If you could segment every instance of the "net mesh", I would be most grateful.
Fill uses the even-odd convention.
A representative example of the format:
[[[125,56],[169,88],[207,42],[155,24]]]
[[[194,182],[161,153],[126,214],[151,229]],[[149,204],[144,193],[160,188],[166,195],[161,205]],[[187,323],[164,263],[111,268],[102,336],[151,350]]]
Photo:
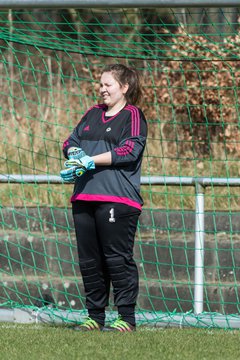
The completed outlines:
[[[239,212],[239,188],[230,186],[227,179],[239,177],[240,134],[239,129],[240,66],[239,57],[239,10],[234,8],[212,9],[135,9],[81,9],[0,11],[0,91],[1,95],[0,122],[0,155],[1,173],[4,179],[4,174],[57,175],[63,166],[62,143],[77,123],[87,108],[98,102],[98,80],[102,67],[109,63],[120,62],[134,67],[140,72],[143,84],[144,98],[141,106],[148,120],[149,134],[143,164],[142,175],[149,177],[149,183],[141,186],[144,205],[136,236],[135,256],[140,276],[140,291],[137,310],[140,323],[185,323],[194,326],[219,326],[223,315],[223,325],[231,328],[239,310],[240,243]],[[8,176],[8,181],[2,181],[0,188],[0,210],[1,218],[0,241],[0,308],[47,308],[52,319],[57,315],[64,322],[69,322],[69,315],[84,311],[84,293],[79,268],[69,200],[73,185],[31,182],[13,182]],[[162,186],[150,183],[153,176],[224,178],[227,186],[221,187],[211,185],[205,188],[205,216],[204,315],[193,315],[194,291],[195,187],[180,184],[173,186],[166,181]],[[111,299],[108,314],[115,314]]]

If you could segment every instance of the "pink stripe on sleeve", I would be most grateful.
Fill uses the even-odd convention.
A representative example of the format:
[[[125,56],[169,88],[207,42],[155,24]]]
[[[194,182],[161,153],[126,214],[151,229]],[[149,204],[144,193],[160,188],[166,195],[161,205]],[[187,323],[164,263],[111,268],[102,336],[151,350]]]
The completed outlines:
[[[125,145],[121,146],[123,147],[117,148],[115,150],[116,154],[120,156],[125,156],[130,153],[131,153],[134,148],[134,142],[129,140],[127,140],[125,144]]]
[[[66,149],[64,148],[69,145],[69,143],[68,139],[66,139],[63,144],[63,145],[62,149]]]
[[[140,133],[140,115],[139,111],[137,107],[132,105],[127,105],[125,109],[130,111],[131,113],[131,136],[138,136]],[[125,156],[133,151],[134,147],[134,142],[130,140],[127,140],[125,144],[122,147],[114,149],[114,150],[118,156]]]
[[[138,136],[140,133],[140,116],[138,108],[134,106],[130,105],[129,105],[125,108],[131,112],[132,121],[132,125],[131,134],[133,136]]]

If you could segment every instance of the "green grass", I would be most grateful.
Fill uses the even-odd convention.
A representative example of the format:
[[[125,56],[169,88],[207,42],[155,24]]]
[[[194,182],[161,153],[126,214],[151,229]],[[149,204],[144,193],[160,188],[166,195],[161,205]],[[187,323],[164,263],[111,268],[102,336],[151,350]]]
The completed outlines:
[[[140,329],[135,333],[124,334],[108,333],[83,333],[75,332],[66,328],[45,326],[41,325],[24,325],[18,324],[2,323],[0,326],[0,342],[1,360],[31,360],[48,360],[57,359],[62,360],[66,359],[75,360],[95,359],[99,360],[103,359],[114,360],[118,359],[129,360],[154,359],[171,360],[175,359],[194,360],[236,360],[240,358],[240,331],[196,329],[178,329],[174,328],[162,329]]]

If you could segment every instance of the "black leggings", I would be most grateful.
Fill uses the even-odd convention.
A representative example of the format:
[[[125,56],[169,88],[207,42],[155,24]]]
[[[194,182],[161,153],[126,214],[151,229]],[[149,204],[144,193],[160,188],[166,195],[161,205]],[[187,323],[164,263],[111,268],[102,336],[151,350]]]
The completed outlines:
[[[82,275],[86,297],[86,306],[89,312],[95,313],[103,312],[109,302],[110,282],[113,286],[114,304],[120,309],[134,308],[138,294],[139,286],[137,267],[133,258],[133,252],[134,240],[138,219],[140,214],[140,210],[134,208],[123,204],[115,203],[77,201],[72,203],[73,217],[76,234],[80,269]]]

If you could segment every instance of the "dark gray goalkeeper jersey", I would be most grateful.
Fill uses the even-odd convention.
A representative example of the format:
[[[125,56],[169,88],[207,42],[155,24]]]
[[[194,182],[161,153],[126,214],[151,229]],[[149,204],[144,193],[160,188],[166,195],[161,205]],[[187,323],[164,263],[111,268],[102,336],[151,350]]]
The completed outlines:
[[[140,181],[142,157],[146,142],[147,132],[147,126],[145,117],[141,110],[137,107],[132,105],[127,105],[117,114],[111,117],[106,117],[105,115],[107,108],[104,104],[94,106],[85,113],[80,121],[63,145],[63,153],[67,159],[67,150],[72,146],[82,148],[88,156],[92,156],[111,151],[112,157],[112,164],[109,166],[96,166],[96,169],[88,171],[76,180],[73,194],[71,198],[72,202],[79,200],[88,201],[98,201],[122,203],[136,208],[141,209],[143,202],[140,193]]]

